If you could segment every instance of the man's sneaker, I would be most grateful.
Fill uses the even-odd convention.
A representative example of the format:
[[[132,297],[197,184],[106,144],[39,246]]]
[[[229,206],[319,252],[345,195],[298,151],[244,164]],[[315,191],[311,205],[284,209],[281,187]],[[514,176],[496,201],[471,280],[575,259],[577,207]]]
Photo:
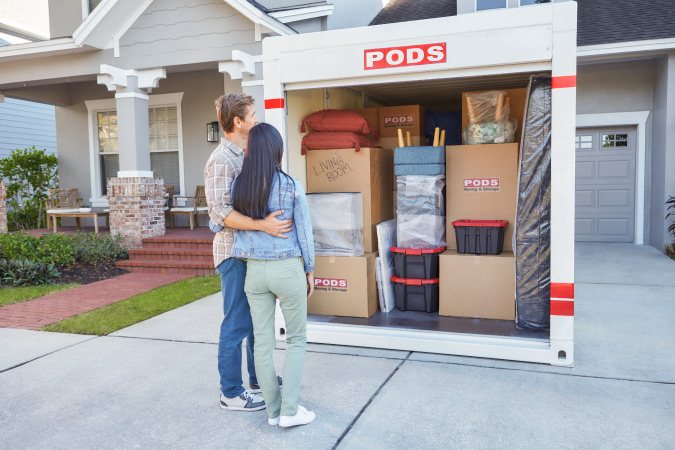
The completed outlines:
[[[226,410],[249,411],[257,411],[265,408],[265,403],[262,397],[251,392],[251,391],[246,390],[236,398],[226,398],[221,391],[220,398],[220,408]]]
[[[261,393],[261,390],[259,384],[250,384],[250,392],[255,393]],[[279,375],[277,375],[277,379],[278,381],[279,387],[282,387],[282,377]]]
[[[281,415],[279,421],[279,427],[288,427],[308,424],[312,422],[316,417],[315,413],[307,410],[302,406],[298,405],[298,409],[297,413],[293,416],[287,416]]]

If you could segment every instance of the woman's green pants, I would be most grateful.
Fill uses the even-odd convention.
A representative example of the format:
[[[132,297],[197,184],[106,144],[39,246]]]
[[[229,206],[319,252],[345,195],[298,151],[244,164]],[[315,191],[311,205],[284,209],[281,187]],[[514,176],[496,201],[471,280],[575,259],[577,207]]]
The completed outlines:
[[[265,400],[268,417],[275,418],[281,415],[292,416],[297,413],[297,404],[304,365],[306,345],[307,295],[307,283],[301,257],[281,260],[248,260],[245,284],[245,290],[250,307],[255,339],[254,350],[255,366],[258,382]],[[286,336],[287,348],[283,371],[283,397],[279,387],[273,361],[273,354],[276,344],[274,327],[276,302],[278,296],[286,324]]]

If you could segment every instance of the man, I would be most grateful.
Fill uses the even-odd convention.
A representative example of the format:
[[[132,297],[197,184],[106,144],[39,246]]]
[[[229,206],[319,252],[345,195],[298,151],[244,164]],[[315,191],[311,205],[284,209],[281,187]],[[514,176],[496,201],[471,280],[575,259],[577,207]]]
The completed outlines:
[[[249,130],[260,121],[256,116],[253,97],[239,93],[231,93],[216,99],[216,108],[219,122],[224,134],[220,144],[213,152],[207,162],[204,173],[206,195],[210,220],[215,226],[224,225],[223,229],[215,234],[213,242],[214,265],[221,276],[224,318],[221,325],[218,350],[218,367],[220,375],[220,404],[223,409],[247,411],[256,411],[266,407],[260,392],[255,373],[253,353],[254,340],[252,322],[248,303],[244,290],[246,262],[230,256],[233,243],[233,229],[264,231],[270,235],[285,238],[292,227],[292,220],[281,221],[276,218],[282,211],[273,212],[263,220],[254,220],[233,210],[230,197],[232,181],[241,172]],[[244,388],[241,374],[242,354],[242,340],[247,337],[247,357],[250,391]]]

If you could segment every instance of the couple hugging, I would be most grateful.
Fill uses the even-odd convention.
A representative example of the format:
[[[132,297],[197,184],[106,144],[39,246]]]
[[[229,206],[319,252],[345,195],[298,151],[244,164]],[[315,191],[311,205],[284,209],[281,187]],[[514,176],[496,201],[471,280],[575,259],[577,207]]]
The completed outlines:
[[[269,424],[285,427],[308,424],[315,419],[314,413],[297,404],[305,359],[307,302],[314,289],[314,253],[313,234],[304,190],[299,181],[283,172],[281,166],[283,143],[280,133],[271,125],[257,122],[253,97],[235,92],[216,99],[216,110],[224,137],[208,159],[204,173],[208,211],[214,236],[213,246],[214,264],[221,277],[224,318],[221,325],[218,350],[218,367],[220,375],[220,404],[223,409],[246,411],[267,410]],[[277,296],[285,319],[287,346],[283,377],[277,375],[273,363],[275,340],[274,320]],[[250,389],[244,389],[242,378],[242,342],[246,338],[246,347]]]

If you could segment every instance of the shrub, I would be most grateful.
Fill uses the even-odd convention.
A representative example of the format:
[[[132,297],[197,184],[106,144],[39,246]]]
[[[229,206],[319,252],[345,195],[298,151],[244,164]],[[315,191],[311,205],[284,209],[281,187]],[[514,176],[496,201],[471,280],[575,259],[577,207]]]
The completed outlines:
[[[32,285],[39,285],[53,283],[54,279],[60,275],[53,264],[49,264],[21,259],[13,259],[11,260],[0,260],[0,282],[5,285],[9,285],[13,287],[18,287]]]
[[[24,232],[0,234],[0,255],[2,259],[11,260],[25,259],[46,264],[53,264],[60,267],[67,267],[77,262],[91,264],[101,262],[110,262],[128,257],[128,251],[121,243],[122,239],[121,235],[112,236],[93,233],[79,233],[75,235],[66,235],[57,233],[34,236]]]
[[[0,234],[0,253],[3,259],[14,260],[25,259],[46,264],[52,264],[64,267],[71,265],[75,262],[74,251],[72,245],[72,236],[60,234],[48,234],[33,236],[24,232]]]
[[[48,194],[48,189],[58,187],[58,161],[56,156],[47,154],[45,150],[38,150],[33,147],[22,150],[16,149],[8,157],[0,159],[0,178],[6,179],[7,191],[7,214],[9,231],[17,230],[39,228],[46,224],[45,202]]]
[[[72,247],[74,252],[75,259],[80,262],[89,263],[93,263],[123,259],[128,258],[128,252],[126,248],[122,246],[122,236],[118,234],[114,236],[106,235],[99,235],[95,233],[79,233],[73,237]]]

